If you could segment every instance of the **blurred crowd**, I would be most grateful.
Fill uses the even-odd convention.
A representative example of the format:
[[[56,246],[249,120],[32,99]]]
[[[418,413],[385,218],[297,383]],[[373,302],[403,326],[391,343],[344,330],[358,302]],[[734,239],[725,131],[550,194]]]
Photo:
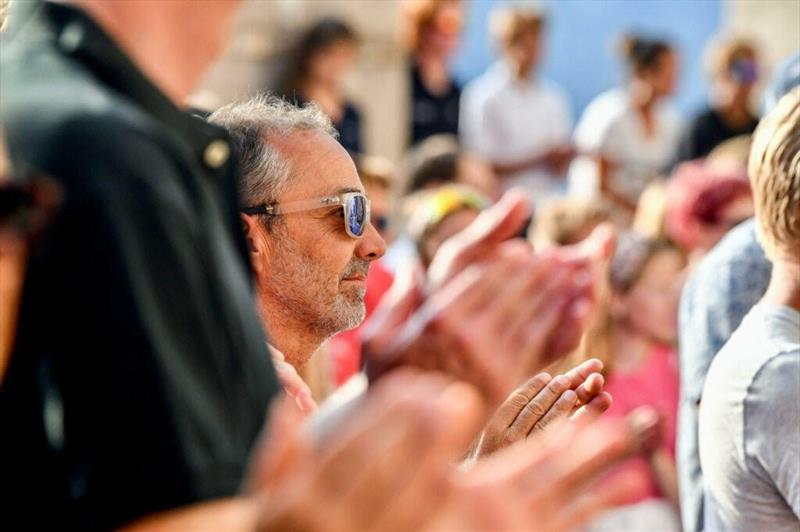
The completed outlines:
[[[286,45],[275,84],[259,95],[214,109],[186,108],[185,102],[227,41],[238,2],[13,1],[0,48],[0,462],[4,522],[14,528],[209,530],[798,530],[800,526],[800,51],[768,74],[754,42],[732,35],[714,37],[706,53],[710,95],[704,108],[685,121],[670,102],[682,69],[676,45],[656,35],[627,33],[617,42],[626,77],[620,86],[598,95],[575,121],[566,91],[540,75],[548,24],[546,12],[529,7],[502,7],[488,21],[501,53],[495,65],[461,88],[448,68],[461,33],[464,5],[458,0],[403,1],[409,104],[407,154],[396,162],[366,151],[362,113],[345,89],[362,47],[358,33],[342,20],[321,17]]]

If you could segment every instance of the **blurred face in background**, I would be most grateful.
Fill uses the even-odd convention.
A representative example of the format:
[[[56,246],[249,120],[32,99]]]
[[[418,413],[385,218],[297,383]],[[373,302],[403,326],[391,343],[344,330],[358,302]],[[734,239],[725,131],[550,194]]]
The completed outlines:
[[[421,257],[423,264],[426,268],[431,262],[441,246],[446,240],[465,229],[468,226],[477,218],[480,212],[474,209],[463,208],[447,216],[443,219],[432,229],[427,233],[422,244],[423,257]]]
[[[448,58],[454,51],[458,45],[462,22],[462,9],[461,2],[457,0],[446,0],[439,3],[429,22],[420,29],[418,47],[419,51],[442,58]]]
[[[390,192],[385,186],[370,180],[364,180],[364,187],[371,204],[371,218],[372,224],[386,243],[390,243],[392,239],[389,229],[390,205]]]
[[[626,294],[614,294],[615,306],[621,310],[617,313],[623,325],[654,340],[666,345],[674,344],[677,338],[677,310],[683,278],[681,274],[685,266],[683,255],[678,250],[664,249],[654,253],[645,266],[638,280]]]
[[[341,88],[344,84],[347,78],[353,71],[357,57],[358,51],[357,45],[354,41],[343,39],[331,44],[318,52],[310,59],[308,73],[311,81],[332,87]]]
[[[660,98],[664,98],[673,94],[676,88],[679,70],[679,64],[677,54],[673,51],[668,51],[663,53],[654,66],[641,74],[642,78],[649,84],[655,97]]]
[[[729,101],[736,101],[744,103],[749,102],[755,85],[759,78],[759,66],[754,52],[744,52],[731,60],[725,72],[718,76],[717,83],[721,96]]]
[[[541,30],[537,29],[528,29],[518,35],[516,39],[507,46],[507,54],[510,60],[517,66],[519,70],[527,75],[537,68],[541,62],[542,50]]]

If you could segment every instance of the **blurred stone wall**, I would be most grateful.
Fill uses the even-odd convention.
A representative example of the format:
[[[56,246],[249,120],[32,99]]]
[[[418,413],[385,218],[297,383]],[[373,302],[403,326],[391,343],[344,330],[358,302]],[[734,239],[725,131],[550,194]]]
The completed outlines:
[[[763,58],[768,72],[791,54],[800,52],[800,0],[728,0],[724,3],[725,13],[725,24],[726,28],[738,34],[743,34],[751,37],[761,46]]]
[[[398,160],[401,155],[407,137],[406,110],[407,89],[404,54],[397,41],[398,3],[394,0],[247,0],[241,11],[233,39],[225,56],[210,72],[191,103],[202,107],[213,108],[232,100],[254,94],[269,86],[283,51],[300,29],[322,15],[337,16],[352,25],[362,40],[358,65],[349,87],[352,99],[361,109],[365,123],[365,146],[368,153],[379,154]]]
[[[353,100],[359,104],[365,119],[365,145],[369,153],[384,155],[399,162],[407,136],[407,83],[405,75],[406,61],[398,40],[399,9],[397,0],[245,0],[228,52],[210,72],[193,102],[208,109],[253,94],[267,87],[283,49],[300,28],[322,15],[335,15],[350,23],[363,39],[358,69],[353,77],[350,92]],[[723,29],[752,36],[762,46],[767,74],[783,58],[800,49],[800,0],[721,0],[723,4]]]

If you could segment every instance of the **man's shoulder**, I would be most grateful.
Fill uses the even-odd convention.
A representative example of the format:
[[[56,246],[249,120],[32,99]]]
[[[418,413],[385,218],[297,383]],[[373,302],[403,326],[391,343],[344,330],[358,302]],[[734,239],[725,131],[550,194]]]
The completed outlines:
[[[74,136],[97,142],[104,142],[113,139],[115,130],[119,132],[145,128],[149,118],[126,98],[105,86],[77,61],[67,56],[57,48],[43,44],[3,58],[2,65],[3,75],[0,81],[3,97],[0,101],[0,115],[12,148],[12,155],[19,150],[25,152],[41,143],[63,140],[64,136]],[[14,141],[18,136],[21,142]]]
[[[690,278],[684,291],[681,314],[688,312],[693,314],[711,311],[735,316],[733,321],[737,324],[746,313],[764,293],[770,276],[771,266],[757,240],[754,220],[750,220],[731,231],[702,261]]]
[[[754,392],[756,381],[795,379],[800,378],[800,342],[796,337],[800,332],[800,314],[790,308],[759,304],[753,307],[733,334],[716,356],[711,366],[708,379],[718,386],[726,386],[739,387],[744,396]]]
[[[579,127],[590,128],[598,128],[602,129],[618,122],[624,118],[629,107],[624,90],[620,89],[610,89],[594,98],[587,106],[581,117]]]
[[[472,80],[465,85],[462,91],[462,99],[468,103],[479,105],[487,100],[502,89],[506,85],[508,78],[499,65],[493,65],[482,74]]]

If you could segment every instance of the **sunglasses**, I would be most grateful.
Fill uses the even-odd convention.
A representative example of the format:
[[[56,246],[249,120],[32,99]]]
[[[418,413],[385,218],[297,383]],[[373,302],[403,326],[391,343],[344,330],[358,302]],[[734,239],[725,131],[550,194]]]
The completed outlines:
[[[344,213],[343,219],[346,232],[351,238],[358,238],[362,236],[370,222],[370,203],[366,195],[360,192],[349,192],[318,198],[284,203],[264,204],[243,209],[241,213],[255,215],[268,215],[275,216],[308,211],[336,206],[342,206]]]

